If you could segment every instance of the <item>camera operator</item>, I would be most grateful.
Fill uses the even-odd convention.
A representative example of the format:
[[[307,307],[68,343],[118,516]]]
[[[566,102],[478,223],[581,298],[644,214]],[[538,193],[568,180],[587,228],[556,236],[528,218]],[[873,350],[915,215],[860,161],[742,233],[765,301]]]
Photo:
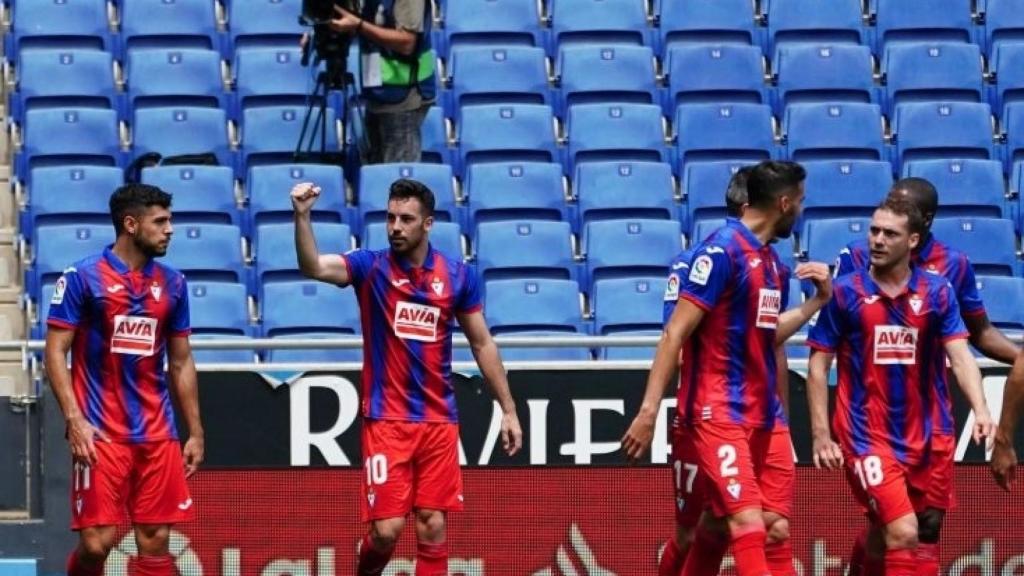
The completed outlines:
[[[359,37],[361,53],[362,94],[367,103],[366,124],[369,146],[366,159],[369,163],[420,162],[421,146],[420,127],[435,96],[435,57],[430,40],[431,18],[429,0],[362,0],[362,9],[356,14],[334,5],[335,17],[328,25],[335,32]]]

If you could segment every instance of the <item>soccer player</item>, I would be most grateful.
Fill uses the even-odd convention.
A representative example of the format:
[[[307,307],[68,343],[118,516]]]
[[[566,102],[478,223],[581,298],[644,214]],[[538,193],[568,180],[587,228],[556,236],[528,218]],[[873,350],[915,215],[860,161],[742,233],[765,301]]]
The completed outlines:
[[[927,268],[910,265],[912,253],[927,232],[925,217],[911,200],[892,194],[875,210],[870,227],[870,266],[837,279],[833,300],[821,313],[808,338],[812,352],[809,364],[808,391],[812,423],[814,464],[829,467],[846,466],[847,479],[884,545],[882,565],[869,559],[862,568],[865,573],[904,576],[920,574],[918,514],[928,505],[933,479],[930,450],[934,424],[936,395],[945,386],[947,354],[956,377],[977,417],[973,433],[976,441],[992,435],[993,425],[982,393],[980,373],[967,344],[968,333],[962,319],[954,290],[944,276],[927,272]],[[840,444],[834,443],[829,431],[827,408],[827,376],[834,356],[838,354],[839,388],[832,429]]]
[[[388,563],[410,510],[415,512],[417,541],[416,576],[447,575],[446,513],[463,508],[462,484],[458,453],[458,420],[450,367],[454,321],[458,319],[486,381],[502,409],[501,436],[504,450],[511,456],[521,448],[522,433],[499,353],[485,322],[477,279],[468,266],[435,250],[428,241],[435,205],[434,194],[420,182],[402,179],[391,184],[386,223],[391,248],[379,251],[355,250],[342,255],[318,253],[309,213],[321,190],[312,183],[300,183],[290,191],[294,209],[296,250],[300,268],[306,276],[340,286],[353,285],[359,301],[364,342],[361,403],[363,455],[367,477],[362,490],[361,518],[371,526],[359,545],[358,576],[379,575]]]
[[[177,573],[167,547],[171,524],[193,519],[195,508],[185,480],[199,467],[204,455],[204,435],[199,412],[196,373],[188,337],[190,332],[188,293],[184,275],[154,259],[166,253],[173,231],[170,212],[171,196],[158,188],[138,183],[120,187],[110,196],[110,209],[117,241],[100,254],[75,262],[56,283],[47,322],[45,369],[67,423],[67,437],[73,457],[73,474],[71,491],[72,529],[79,532],[79,544],[66,561],[69,576],[100,576],[105,560],[115,543],[115,529],[127,508],[139,550],[132,573],[139,576],[170,576]],[[188,440],[181,449],[169,392],[175,394],[188,430]],[[66,365],[67,352],[71,352],[71,371]],[[164,373],[165,354],[169,379]]]
[[[1002,410],[992,452],[991,467],[995,480],[1004,490],[1009,491],[1015,479],[1015,469],[1017,465],[1017,457],[1014,444],[1016,425],[1019,419],[1024,417],[1024,352],[1021,352],[1014,363],[1005,383]]]
[[[682,353],[676,418],[685,429],[681,444],[673,441],[673,460],[679,462],[680,484],[703,489],[712,513],[726,523],[740,576],[762,576],[770,572],[764,549],[766,537],[761,478],[754,472],[763,468],[780,403],[776,390],[778,360],[785,356],[781,344],[827,300],[832,287],[826,265],[805,263],[796,274],[814,280],[818,294],[809,303],[780,316],[782,304],[787,299],[789,274],[768,242],[777,237],[788,237],[801,209],[805,171],[798,164],[786,162],[763,162],[752,169],[747,180],[748,205],[741,219],[733,219],[709,237],[696,250],[677,305],[659,343],[640,411],[621,440],[627,457],[635,461],[649,448],[660,403]],[[698,574],[696,554],[688,554],[683,574]]]
[[[934,237],[930,229],[938,208],[937,191],[931,183],[922,178],[905,178],[896,182],[888,194],[905,198],[916,205],[925,220],[920,243],[911,253],[911,263],[931,274],[936,274],[948,280],[952,287],[972,345],[988,357],[1012,365],[1019,349],[990,322],[977,289],[974,271],[966,255]],[[922,576],[935,576],[939,569],[939,543],[942,524],[947,510],[955,506],[954,467],[956,438],[950,393],[944,379],[935,381],[936,389],[933,420],[934,432],[930,445],[932,476],[927,504],[918,517],[919,539],[918,553]],[[838,256],[836,270],[837,277],[868,267],[870,259],[868,240],[859,240],[848,245]],[[864,532],[856,541],[852,555],[853,571],[857,573],[868,555],[877,564],[883,552],[881,534]]]

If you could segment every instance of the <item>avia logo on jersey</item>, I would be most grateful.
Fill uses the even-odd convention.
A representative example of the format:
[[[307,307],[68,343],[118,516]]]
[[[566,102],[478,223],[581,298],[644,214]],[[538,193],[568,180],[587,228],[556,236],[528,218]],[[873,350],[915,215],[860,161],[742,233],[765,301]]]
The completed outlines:
[[[781,290],[762,288],[759,291],[758,310],[755,324],[758,328],[773,329],[777,329],[779,315],[781,308]]]
[[[394,332],[399,338],[429,342],[436,342],[437,332],[437,327],[440,317],[440,309],[436,307],[406,302],[398,302],[395,312],[393,327]]]
[[[114,328],[111,343],[111,352],[125,354],[144,356],[149,356],[153,354],[157,330],[157,320],[152,318],[122,315],[116,315],[114,323]]]
[[[918,337],[918,329],[892,325],[880,325],[875,327],[874,340],[874,363],[880,365],[911,365],[916,363],[916,352]]]

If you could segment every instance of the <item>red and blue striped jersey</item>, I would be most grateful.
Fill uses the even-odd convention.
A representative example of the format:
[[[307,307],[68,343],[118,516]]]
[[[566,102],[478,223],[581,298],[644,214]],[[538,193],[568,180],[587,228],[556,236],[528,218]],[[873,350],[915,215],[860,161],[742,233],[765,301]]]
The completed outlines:
[[[770,245],[761,243],[739,220],[729,219],[726,225],[711,235],[694,251],[686,278],[682,282],[679,295],[704,310],[706,314],[683,348],[677,406],[681,421],[689,425],[699,421],[733,424],[754,428],[772,428],[780,409],[777,387],[775,339],[780,312],[788,298],[789,272]]]
[[[985,309],[977,287],[974,271],[966,254],[936,239],[929,233],[927,240],[912,256],[912,264],[930,273],[942,276],[950,283],[955,294],[963,318],[985,314]],[[935,381],[937,388],[935,396],[937,401],[933,408],[933,422],[936,432],[946,434],[955,434],[955,426],[952,409],[951,395],[945,379]],[[836,265],[836,278],[853,271],[868,268],[870,264],[870,248],[867,240],[860,240],[850,244],[839,253]]]
[[[72,364],[72,384],[77,404],[90,423],[115,441],[132,443],[176,439],[177,433],[171,400],[164,370],[167,337],[188,337],[190,330],[188,292],[184,276],[172,268],[151,259],[142,269],[133,271],[108,248],[102,254],[81,260],[66,270],[56,284],[47,321],[48,326],[74,330],[71,358]]]
[[[476,275],[461,261],[449,257],[430,247],[422,268],[415,268],[388,249],[378,251],[354,250],[343,255],[359,303],[364,344],[364,362],[362,372],[362,415],[368,419],[422,422],[457,422],[457,410],[451,377],[452,333],[457,314],[466,314],[483,310]]]
[[[832,423],[833,429],[843,448],[860,457],[884,450],[902,462],[915,465],[925,456],[934,426],[934,406],[936,390],[946,390],[946,355],[943,344],[956,339],[967,339],[967,334],[953,290],[945,278],[925,272],[915,266],[906,288],[894,298],[884,293],[873,280],[868,270],[862,269],[836,280],[832,299],[822,311],[807,340],[811,349],[837,354],[838,394]]]

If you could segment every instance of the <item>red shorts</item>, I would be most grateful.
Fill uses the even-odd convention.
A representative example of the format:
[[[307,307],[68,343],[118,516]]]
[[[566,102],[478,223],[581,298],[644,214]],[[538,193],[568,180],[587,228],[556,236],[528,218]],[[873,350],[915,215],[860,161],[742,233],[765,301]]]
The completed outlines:
[[[73,464],[71,483],[72,530],[80,530],[84,528],[120,524],[127,516],[133,524],[173,524],[194,519],[195,510],[185,478],[181,448],[177,440],[138,443],[96,442],[97,462],[91,466]]]
[[[708,507],[716,517],[726,516],[754,506],[789,517],[791,513],[795,469],[792,446],[788,427],[777,427],[773,430],[751,430],[743,427],[717,424],[699,424],[691,428],[678,428],[673,431],[673,475],[676,488],[676,521],[682,527],[695,527],[702,511]]]
[[[931,467],[927,463],[911,466],[901,462],[891,455],[880,451],[876,454],[857,456],[844,450],[847,480],[857,500],[866,511],[872,521],[883,525],[888,524],[901,517],[923,511],[928,505],[927,498],[929,486],[933,480]]]
[[[928,463],[930,477],[925,498],[926,507],[935,508],[943,510],[951,510],[956,507],[956,501],[954,485],[954,466],[956,443],[956,439],[953,435],[943,434],[933,434],[930,446],[930,453]]]
[[[365,475],[361,503],[361,517],[364,522],[377,519],[404,517],[414,508],[447,511],[458,511],[463,509],[462,481],[458,450],[459,432],[458,425],[451,423],[424,423],[384,420],[364,420],[362,427],[362,448]]]

